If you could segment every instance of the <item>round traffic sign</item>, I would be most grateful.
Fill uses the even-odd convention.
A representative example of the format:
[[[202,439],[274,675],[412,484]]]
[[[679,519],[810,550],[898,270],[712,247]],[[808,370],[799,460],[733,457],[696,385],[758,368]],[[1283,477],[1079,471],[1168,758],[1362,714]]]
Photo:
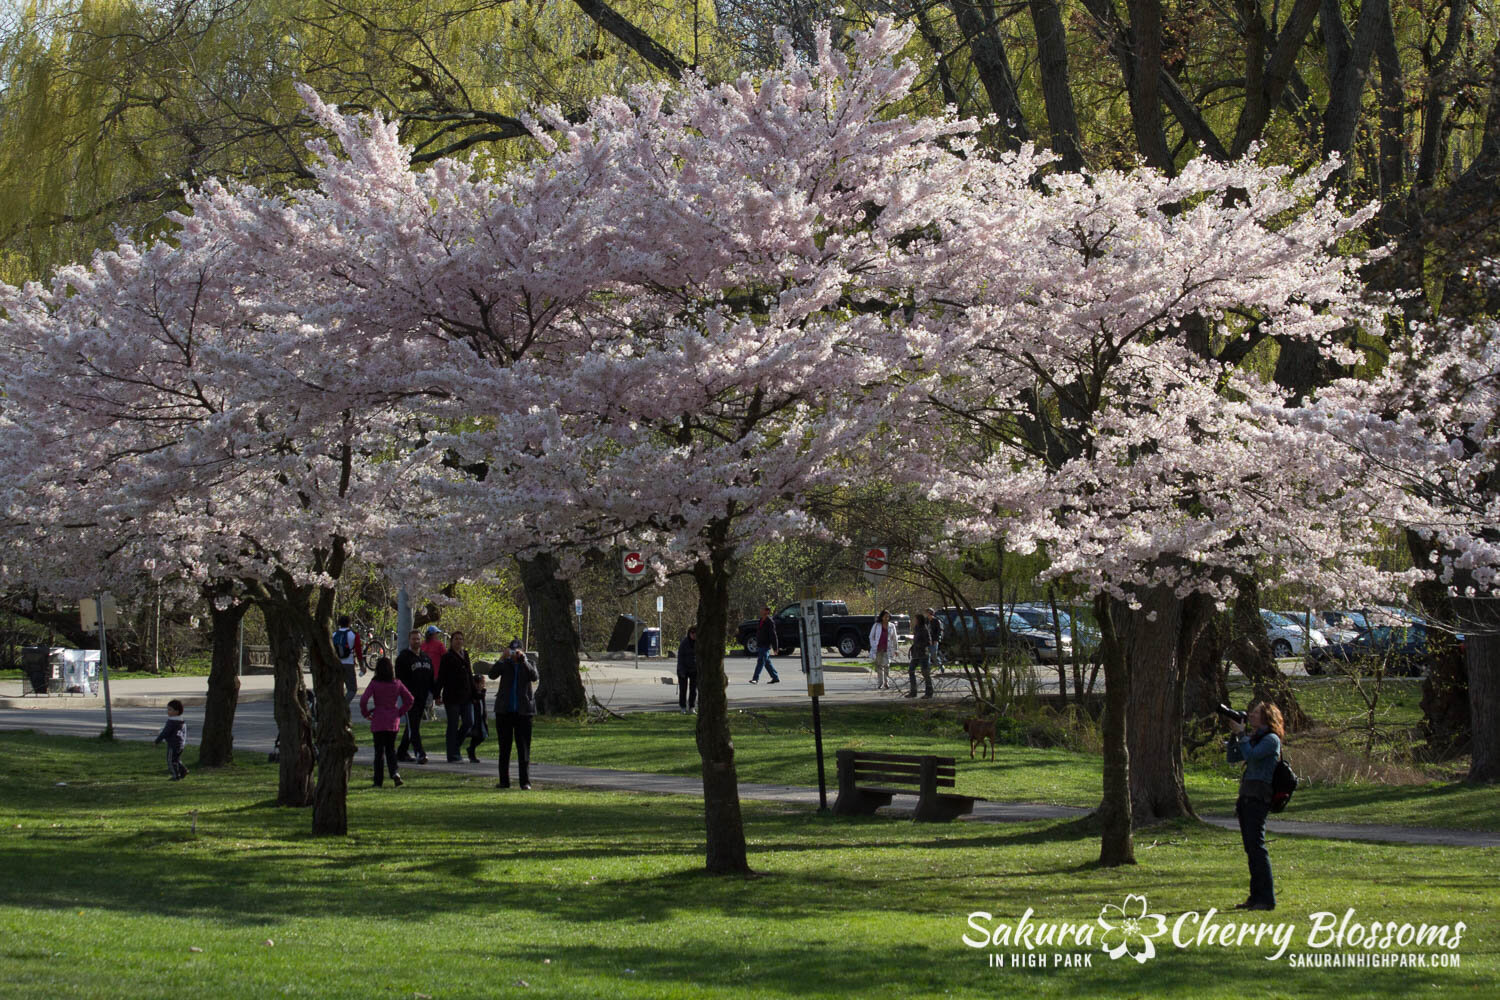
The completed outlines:
[[[865,553],[865,565],[867,569],[877,571],[885,569],[888,561],[888,556],[885,549],[872,547]]]
[[[642,554],[634,551],[624,553],[623,560],[623,571],[628,576],[640,576],[645,572],[646,564]]]

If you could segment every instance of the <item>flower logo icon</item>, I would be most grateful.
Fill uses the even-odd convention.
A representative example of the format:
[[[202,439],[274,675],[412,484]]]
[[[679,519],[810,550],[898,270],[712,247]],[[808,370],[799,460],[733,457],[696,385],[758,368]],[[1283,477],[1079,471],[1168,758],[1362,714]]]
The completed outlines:
[[[1127,954],[1142,965],[1156,955],[1152,939],[1166,932],[1166,920],[1161,914],[1147,913],[1147,902],[1145,896],[1129,894],[1120,906],[1108,905],[1102,907],[1097,923],[1104,932],[1101,938],[1101,947],[1113,961]]]

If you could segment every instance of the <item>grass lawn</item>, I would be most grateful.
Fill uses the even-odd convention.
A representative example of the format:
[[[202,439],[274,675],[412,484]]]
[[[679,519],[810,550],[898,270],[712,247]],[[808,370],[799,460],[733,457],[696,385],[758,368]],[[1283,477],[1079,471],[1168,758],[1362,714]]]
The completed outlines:
[[[313,839],[305,812],[271,807],[274,768],[254,762],[168,784],[159,752],[146,745],[3,733],[0,752],[12,765],[0,774],[0,992],[5,997],[671,997],[933,997],[946,996],[1221,997],[1496,996],[1500,991],[1494,876],[1498,852],[1278,839],[1270,845],[1281,897],[1275,914],[1214,915],[1215,924],[1290,927],[1289,955],[1272,965],[1273,944],[1176,948],[1164,934],[1151,961],[1112,960],[1100,949],[1099,911],[1139,892],[1170,924],[1243,899],[1247,877],[1237,835],[1198,826],[1165,829],[1142,839],[1136,868],[1097,870],[1095,836],[1068,825],[913,824],[895,819],[836,820],[804,810],[746,803],[746,827],[758,879],[723,879],[701,875],[701,808],[696,800],[546,789],[497,793],[491,777],[445,776],[409,768],[407,788],[370,789],[366,768],[356,772],[349,838]],[[1295,954],[1370,954],[1359,947],[1308,949],[1313,913],[1351,909],[1354,922],[1464,923],[1456,968],[1311,969],[1290,967]],[[1087,956],[1089,969],[990,969],[987,950],[964,945],[975,910],[1010,928],[1030,909],[1032,922],[1069,921],[1094,928],[1089,945],[1039,951]]]
[[[1012,744],[998,745],[995,762],[969,760],[967,739],[960,729],[961,710],[950,706],[835,704],[823,706],[824,747],[830,787],[834,786],[834,752],[840,748],[938,753],[959,758],[958,791],[999,800],[1038,802],[1093,808],[1100,797],[1100,761],[1095,754],[1059,748],[1040,749]],[[1376,823],[1500,830],[1500,787],[1475,787],[1453,781],[1391,786],[1364,780],[1301,787],[1285,818],[1341,822]],[[536,737],[539,759],[559,763],[687,775],[701,773],[693,735],[694,717],[668,713],[637,713],[601,724],[539,719]],[[733,711],[731,715],[739,777],[747,782],[817,785],[810,706]],[[1198,752],[1190,761],[1187,779],[1191,801],[1202,813],[1231,814],[1241,768],[1224,763],[1217,743]],[[1287,750],[1293,764],[1302,764],[1294,737]]]

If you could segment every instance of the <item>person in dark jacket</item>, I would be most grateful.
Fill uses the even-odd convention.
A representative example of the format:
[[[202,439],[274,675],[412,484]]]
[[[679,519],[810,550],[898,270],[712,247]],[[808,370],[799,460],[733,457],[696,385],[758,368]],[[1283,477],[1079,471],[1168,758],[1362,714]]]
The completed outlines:
[[[684,714],[696,711],[698,677],[696,657],[696,626],[692,626],[679,644],[677,656],[677,675],[680,711]]]
[[[941,674],[943,670],[944,661],[941,649],[941,645],[944,635],[944,624],[942,619],[933,608],[927,608],[927,619],[929,634],[929,661],[930,665],[937,668]]]
[[[757,660],[750,683],[758,683],[762,668],[769,673],[771,684],[779,683],[779,677],[771,661],[771,656],[777,651],[777,634],[775,624],[771,616],[771,608],[763,605],[756,633],[757,651]]]
[[[413,629],[409,634],[409,647],[399,653],[395,663],[396,677],[409,691],[414,701],[412,709],[406,713],[406,724],[397,753],[397,761],[408,762],[414,760],[408,751],[415,751],[415,764],[427,764],[427,758],[421,737],[420,729],[429,696],[433,690],[435,666],[423,647],[421,632]]]
[[[438,673],[438,690],[437,699],[444,707],[447,725],[446,740],[447,759],[449,763],[462,761],[460,752],[464,738],[468,736],[474,725],[473,676],[469,655],[464,648],[464,633],[455,630],[451,637],[451,646],[444,655]]]
[[[530,790],[529,770],[532,730],[536,707],[533,686],[539,679],[538,669],[521,647],[519,640],[513,640],[509,649],[487,674],[492,679],[498,679],[495,697],[495,720],[499,745],[498,788],[510,788],[509,766],[512,740],[516,749],[520,789]]]
[[[1280,757],[1285,725],[1279,707],[1269,702],[1250,707],[1245,722],[1231,721],[1229,725],[1233,734],[1228,741],[1226,758],[1230,763],[1245,761],[1245,767],[1235,808],[1250,873],[1250,889],[1248,898],[1234,908],[1269,912],[1275,908],[1274,884],[1265,837],[1265,826],[1272,799],[1272,778]]]
[[[167,704],[167,717],[165,725],[155,740],[155,744],[166,743],[169,774],[169,780],[180,780],[188,775],[188,771],[181,761],[181,755],[186,746],[187,734],[183,703],[177,699],[171,699]]]
[[[929,661],[930,643],[930,632],[926,616],[919,612],[914,615],[913,624],[913,638],[910,652],[909,675],[909,692],[906,697],[917,698],[916,672],[920,666],[925,684],[924,698],[932,699],[934,692]]]

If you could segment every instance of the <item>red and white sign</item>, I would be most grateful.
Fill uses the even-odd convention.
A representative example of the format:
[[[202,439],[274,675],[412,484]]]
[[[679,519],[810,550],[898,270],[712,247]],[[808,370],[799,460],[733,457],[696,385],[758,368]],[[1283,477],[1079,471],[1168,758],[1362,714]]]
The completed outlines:
[[[646,562],[642,553],[638,551],[628,551],[623,554],[622,567],[625,577],[631,579],[637,579],[645,575],[646,567]]]
[[[869,547],[864,556],[864,569],[868,574],[885,575],[888,569],[889,555],[888,550],[882,547]]]

